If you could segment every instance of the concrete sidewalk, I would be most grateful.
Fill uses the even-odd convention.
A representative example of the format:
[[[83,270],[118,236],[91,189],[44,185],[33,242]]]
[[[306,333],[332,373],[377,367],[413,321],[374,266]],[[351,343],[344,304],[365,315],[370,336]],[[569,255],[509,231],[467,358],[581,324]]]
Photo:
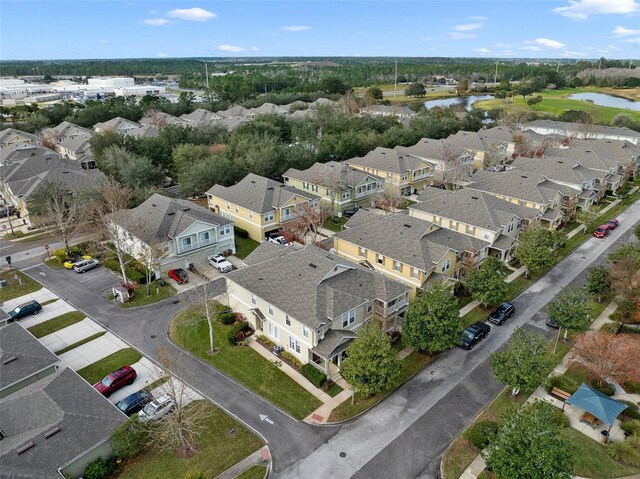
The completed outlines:
[[[78,347],[59,356],[62,363],[67,366],[76,371],[100,360],[122,349],[129,348],[129,346],[112,333],[108,332],[106,334],[96,339]]]
[[[58,299],[58,300],[50,304],[43,306],[42,310],[39,314],[26,317],[20,320],[23,327],[28,328],[38,324],[40,324],[62,315],[76,310],[75,308],[62,299]]]
[[[101,332],[106,330],[89,318],[85,318],[84,320],[57,331],[44,337],[40,338],[40,342],[49,348],[53,352],[58,351],[70,345]]]
[[[48,289],[43,287],[39,290],[10,300],[5,301],[2,305],[2,309],[6,312],[13,310],[17,306],[26,302],[30,301],[35,300],[41,303],[45,302],[49,300],[57,298],[57,296]]]
[[[234,479],[239,476],[248,469],[256,465],[265,467],[265,475],[266,473],[266,467],[268,463],[263,460],[262,452],[264,448],[268,451],[267,445],[256,451],[241,461],[232,466],[214,478],[215,479]]]

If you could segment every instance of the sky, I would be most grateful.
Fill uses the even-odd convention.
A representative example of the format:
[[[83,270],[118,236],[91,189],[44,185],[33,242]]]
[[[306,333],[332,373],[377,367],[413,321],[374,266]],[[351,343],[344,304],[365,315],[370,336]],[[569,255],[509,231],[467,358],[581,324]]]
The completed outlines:
[[[550,58],[606,58],[640,59],[640,0],[492,0],[355,1],[326,0],[322,1],[174,1],[156,0],[64,1],[1,0],[0,5],[0,60],[191,57],[334,56]]]

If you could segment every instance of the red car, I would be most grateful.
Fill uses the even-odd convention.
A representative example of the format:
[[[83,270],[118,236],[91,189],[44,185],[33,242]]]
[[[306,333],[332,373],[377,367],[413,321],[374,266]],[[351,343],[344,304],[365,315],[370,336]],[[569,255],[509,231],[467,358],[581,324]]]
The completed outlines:
[[[137,377],[137,373],[132,367],[127,365],[109,374],[101,381],[93,385],[95,389],[106,397],[109,397],[114,392],[127,385],[131,385]]]
[[[619,222],[617,219],[612,219],[608,221],[606,223],[610,228],[612,230],[616,228],[618,226]]]
[[[189,282],[189,277],[186,271],[180,268],[176,268],[178,269],[172,269],[168,271],[168,276],[174,280],[180,285],[184,284]]]
[[[597,238],[602,238],[606,237],[609,233],[610,228],[611,229],[610,225],[606,224],[600,226],[594,231],[593,235]]]

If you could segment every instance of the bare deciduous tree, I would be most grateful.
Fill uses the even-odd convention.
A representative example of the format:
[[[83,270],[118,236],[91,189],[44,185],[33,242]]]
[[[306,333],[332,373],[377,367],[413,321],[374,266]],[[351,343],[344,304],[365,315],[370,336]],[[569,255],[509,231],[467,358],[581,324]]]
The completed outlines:
[[[379,193],[375,196],[374,201],[375,207],[381,209],[388,215],[394,212],[397,207],[401,204],[402,198],[397,188],[389,185],[385,185],[383,191]]]
[[[163,244],[154,238],[150,243],[144,246],[139,253],[140,260],[145,267],[146,283],[146,288],[147,295],[148,297],[151,293],[150,289],[154,274],[156,278],[160,277],[155,273],[159,273],[162,259],[167,256],[167,252]]]
[[[47,128],[40,132],[41,144],[42,146],[50,149],[55,150],[60,142],[60,135],[55,129],[51,128]]]
[[[314,243],[318,242],[319,230],[325,221],[332,213],[332,208],[325,203],[320,202],[317,206],[312,206],[309,202],[305,202],[297,205],[296,210],[298,216],[297,221],[300,221],[302,227],[301,232],[303,237],[309,234],[312,236],[312,242]]]
[[[167,125],[167,118],[165,113],[159,110],[153,109],[149,110],[145,113],[145,117],[149,119],[149,125],[158,130],[162,128]]]

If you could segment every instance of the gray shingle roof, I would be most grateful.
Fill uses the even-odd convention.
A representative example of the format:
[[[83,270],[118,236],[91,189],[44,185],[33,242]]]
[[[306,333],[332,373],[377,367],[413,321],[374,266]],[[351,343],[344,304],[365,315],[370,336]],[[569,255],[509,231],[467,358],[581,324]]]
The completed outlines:
[[[315,195],[287,186],[282,183],[251,173],[250,173],[234,186],[226,187],[219,185],[215,185],[206,193],[218,197],[252,211],[262,214],[271,212],[275,209],[283,206],[295,196],[299,196],[310,200],[317,197]],[[221,209],[224,209],[224,205],[219,205]]]
[[[136,138],[140,138],[157,137],[159,134],[159,129],[150,125],[141,125],[140,127],[129,129],[123,132],[124,135]]]
[[[585,125],[575,123],[554,121],[552,120],[536,120],[529,123],[525,124],[525,128],[538,127],[542,128],[555,129],[568,132],[582,131],[585,127]],[[616,127],[600,125],[587,125],[588,131],[596,133],[617,136],[625,136],[631,138],[640,138],[640,132],[635,131],[625,127]]]
[[[416,112],[407,107],[394,106],[390,105],[369,105],[371,106],[364,107],[360,109],[360,113],[378,114],[382,114],[408,117],[415,116]]]
[[[72,123],[70,122],[64,121],[51,129],[56,133],[60,141],[64,141],[66,139],[80,135],[92,134],[95,133],[91,130]]]
[[[538,216],[539,210],[523,207],[504,200],[499,199],[488,193],[472,189],[446,190],[430,187],[421,191],[418,197],[418,203],[410,206],[410,209],[418,210],[494,231],[498,231],[510,222],[514,215],[522,219],[532,219]]]
[[[250,255],[248,259],[251,266],[231,272],[226,277],[229,282],[234,282],[306,325],[315,329],[320,324],[370,300],[377,299],[388,301],[409,291],[409,287],[331,254],[310,244],[301,249],[288,248],[288,254],[272,256],[262,262],[254,262]]]
[[[358,226],[346,229],[335,235],[335,237],[382,255],[390,259],[402,262],[423,271],[428,271],[434,267],[451,248],[440,243],[431,242],[429,232],[434,225],[430,222],[406,215],[398,214],[389,216],[383,215],[372,215],[371,220]]]
[[[83,152],[91,149],[90,140],[92,135],[88,134],[84,134],[69,138],[61,143],[60,146],[75,153]]]
[[[186,200],[170,198],[159,194],[153,194],[150,198],[135,208],[118,212],[118,224],[124,227],[141,240],[148,243],[154,240],[161,242],[177,236],[197,221],[215,225],[233,224],[231,220],[214,213],[208,209]]]
[[[513,136],[514,130],[507,127],[501,126],[497,126],[495,127],[486,129],[482,129],[477,133],[481,139],[485,144],[485,146],[489,146],[494,143],[498,142],[509,143],[513,143]]]
[[[356,335],[353,331],[343,330],[332,330],[327,331],[324,337],[313,350],[314,353],[322,358],[329,359],[338,347],[343,350],[355,339]]]
[[[181,117],[180,118],[162,111],[158,111],[154,113],[153,118],[155,120],[161,120],[164,125],[188,125],[189,121],[183,117],[188,114],[186,114]],[[140,124],[145,125],[151,125],[152,121],[152,117],[145,116],[140,120]],[[209,110],[203,110],[207,112]]]
[[[449,248],[459,253],[466,252],[477,253],[489,245],[489,243],[469,235],[464,234],[444,228],[437,228],[429,233],[427,236],[429,242],[438,244],[444,247]]]
[[[0,365],[0,391],[5,388],[59,362],[59,358],[43,345],[32,335],[15,321],[0,329],[0,354],[2,361]],[[9,362],[5,365],[4,361],[15,356],[16,360]]]
[[[246,116],[248,110],[245,108],[241,106],[236,106],[229,108],[226,110],[218,111],[217,114],[221,116],[226,118],[237,117],[242,117]]]
[[[603,178],[604,174],[600,171],[585,167],[576,161],[570,159],[550,156],[544,156],[537,158],[519,157],[515,159],[511,166],[524,171],[529,171],[543,176],[548,179],[582,186],[583,182],[587,182],[597,178]]]
[[[640,157],[640,146],[624,141],[614,140],[587,140],[573,139],[568,147],[558,147],[548,148],[545,152],[546,155],[571,159],[579,162],[586,167],[603,170],[607,170],[630,164],[634,159]]]
[[[461,130],[454,134],[449,135],[445,140],[447,144],[455,147],[473,150],[474,151],[485,151],[486,148],[480,137],[478,132],[474,132]]]
[[[188,114],[181,115],[180,119],[189,123],[197,125],[214,124],[223,118],[223,116],[219,114],[205,109],[200,108]]]
[[[543,187],[544,178],[534,173],[519,171],[521,170],[514,169],[503,172],[491,172],[484,170],[479,170],[471,177],[471,183],[467,188],[506,196],[545,205],[554,198],[554,191]],[[559,191],[558,187],[555,191]]]
[[[301,181],[324,186],[333,182],[337,178],[339,185],[339,190],[343,191],[356,186],[361,183],[368,177],[382,181],[381,178],[372,174],[360,171],[350,167],[344,163],[333,161],[325,163],[316,163],[306,170],[299,170],[292,167],[284,173],[283,177],[287,178],[289,177]]]
[[[27,142],[35,144],[39,141],[39,138],[35,135],[12,128],[8,128],[0,131],[0,145],[4,145],[10,142],[14,142],[18,140],[21,142]]]
[[[6,436],[0,443],[0,462],[2,466],[0,476],[4,478],[39,479],[60,478],[57,470],[85,452],[107,439],[117,426],[126,420],[126,416],[95,390],[71,369],[66,368],[34,383],[0,400],[0,416],[2,420],[2,431]],[[34,443],[33,447],[19,455],[15,450],[29,441]],[[45,433],[58,426],[61,430],[48,438],[43,437]]]
[[[105,122],[101,122],[94,125],[94,130],[98,131],[100,130],[111,129],[117,131],[125,131],[130,129],[137,128],[141,127],[141,124],[121,117],[115,117]]]
[[[402,153],[399,149],[393,149],[381,147],[377,147],[362,157],[357,157],[349,159],[344,162],[348,165],[356,165],[380,170],[384,172],[389,172],[401,174],[428,166],[425,162],[417,157]]]

